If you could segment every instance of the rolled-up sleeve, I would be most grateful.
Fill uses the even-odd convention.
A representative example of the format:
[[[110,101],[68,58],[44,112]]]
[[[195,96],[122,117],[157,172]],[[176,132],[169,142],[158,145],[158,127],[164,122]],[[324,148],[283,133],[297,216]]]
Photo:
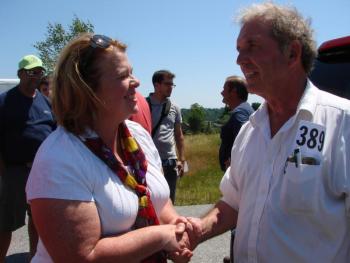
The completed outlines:
[[[220,190],[222,194],[222,196],[221,200],[228,204],[230,206],[237,211],[238,211],[238,205],[239,197],[237,184],[234,179],[233,170],[232,172],[230,166],[226,171],[220,183]]]

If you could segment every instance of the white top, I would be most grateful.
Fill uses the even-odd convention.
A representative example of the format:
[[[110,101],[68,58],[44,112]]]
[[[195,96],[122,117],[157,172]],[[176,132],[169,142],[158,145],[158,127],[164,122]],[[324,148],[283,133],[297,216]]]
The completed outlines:
[[[26,189],[28,201],[38,198],[50,198],[72,200],[91,201],[96,203],[101,223],[103,236],[115,235],[122,232],[128,231],[133,226],[138,210],[138,198],[134,191],[125,186],[106,164],[96,156],[75,136],[71,133],[67,132],[63,127],[58,127],[43,143],[39,149],[35,158],[27,184]],[[169,196],[169,190],[168,185],[162,173],[161,162],[159,155],[149,134],[137,123],[130,121],[126,121],[128,127],[132,135],[137,141],[144,152],[148,163],[148,168],[146,176],[147,183],[150,190],[151,198],[157,214],[158,215],[168,200]],[[41,241],[39,241],[37,252],[32,262],[52,262],[46,250]]]
[[[258,110],[242,128],[232,149],[231,158],[231,169],[223,178],[220,186],[224,201],[239,212],[234,248],[235,262],[328,262],[350,262],[350,115],[350,101],[341,98],[320,90],[308,83],[295,115],[288,120],[273,138],[271,138],[268,112],[266,103]],[[287,161],[287,156],[293,156],[295,148],[302,154],[295,154],[297,162]],[[315,164],[300,164],[308,160]]]

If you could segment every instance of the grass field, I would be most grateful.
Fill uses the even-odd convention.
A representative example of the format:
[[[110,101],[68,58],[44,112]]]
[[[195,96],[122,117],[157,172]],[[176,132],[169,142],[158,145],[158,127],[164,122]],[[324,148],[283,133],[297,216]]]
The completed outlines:
[[[189,166],[189,171],[185,176],[178,180],[175,205],[207,204],[216,202],[220,197],[219,184],[223,173],[220,169],[218,161],[218,150],[220,142],[219,134],[201,134],[197,135],[185,135],[185,153]]]

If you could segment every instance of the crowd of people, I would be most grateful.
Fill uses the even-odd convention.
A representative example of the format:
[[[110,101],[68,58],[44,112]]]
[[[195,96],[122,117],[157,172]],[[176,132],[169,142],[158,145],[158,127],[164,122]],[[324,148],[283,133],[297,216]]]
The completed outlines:
[[[184,174],[185,156],[184,137],[181,128],[182,119],[180,109],[170,98],[174,87],[175,74],[168,70],[157,70],[151,79],[155,90],[145,99],[137,90],[140,84],[128,60],[125,43],[105,36],[87,33],[76,37],[62,50],[52,76],[45,77],[45,67],[38,57],[28,54],[19,62],[18,75],[20,82],[17,86],[0,95],[0,171],[1,175],[0,208],[0,262],[4,262],[13,231],[24,225],[27,210],[31,262],[165,262],[169,259],[175,262],[188,262],[201,242],[235,228],[235,235],[230,262],[348,262],[350,258],[350,143],[350,101],[320,90],[309,81],[308,76],[317,53],[311,25],[295,8],[267,2],[252,5],[242,10],[239,17],[240,31],[237,39],[238,63],[245,77],[231,76],[226,78],[221,95],[231,114],[229,120],[221,129],[221,143],[218,157],[224,175],[219,186],[223,197],[201,218],[180,216],[174,208],[177,178]],[[248,92],[264,97],[265,101],[255,113],[247,102]]]

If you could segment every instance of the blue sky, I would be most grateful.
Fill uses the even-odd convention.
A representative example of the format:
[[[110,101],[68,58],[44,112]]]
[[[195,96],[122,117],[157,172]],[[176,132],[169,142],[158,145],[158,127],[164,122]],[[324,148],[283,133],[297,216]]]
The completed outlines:
[[[198,103],[204,107],[217,108],[223,106],[220,93],[225,78],[230,75],[242,75],[240,69],[236,64],[236,41],[239,31],[239,27],[233,19],[239,9],[256,1],[244,0],[138,0],[100,0],[96,1],[84,0],[62,0],[58,1],[42,0],[25,1],[21,0],[1,0],[0,17],[0,34],[1,38],[0,61],[0,78],[16,78],[17,64],[21,57],[27,54],[38,54],[33,46],[36,42],[44,40],[48,23],[60,23],[66,27],[70,24],[75,14],[84,21],[89,20],[95,27],[95,32],[119,39],[128,45],[128,55],[134,69],[134,73],[142,83],[139,90],[142,94],[146,95],[153,90],[151,79],[153,72],[159,69],[168,69],[176,74],[175,83],[177,85],[173,92],[172,98],[180,107],[189,108],[191,104]],[[329,39],[350,35],[350,0],[325,1],[321,0],[294,0],[284,1],[280,0],[275,3],[290,4],[296,6],[303,15],[311,18],[318,45]],[[249,102],[262,101],[259,97],[253,96],[249,97]]]

